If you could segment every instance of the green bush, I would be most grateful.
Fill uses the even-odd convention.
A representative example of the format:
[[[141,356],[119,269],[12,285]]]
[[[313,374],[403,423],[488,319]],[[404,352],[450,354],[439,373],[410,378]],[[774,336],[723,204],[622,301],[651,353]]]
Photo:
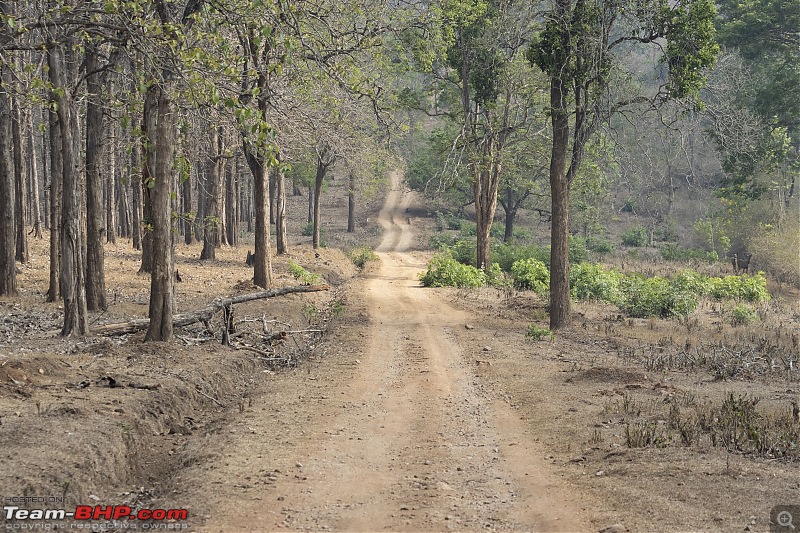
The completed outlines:
[[[466,265],[474,266],[477,262],[477,243],[475,239],[461,239],[455,241],[449,249],[453,258],[457,261]]]
[[[751,277],[745,274],[738,276],[727,276],[720,278],[710,278],[711,286],[710,294],[715,298],[720,300],[725,299],[741,300],[753,302],[769,301],[770,295],[766,287],[766,279],[763,273],[761,272]]]
[[[692,270],[684,270],[673,276],[671,283],[673,289],[684,292],[689,292],[701,296],[706,296],[711,292],[712,284],[711,278],[698,273]]]
[[[482,286],[486,284],[487,280],[486,274],[482,271],[472,266],[463,264],[454,259],[449,253],[438,254],[428,263],[428,267],[426,272],[420,274],[419,278],[423,285],[427,287],[441,287],[450,286],[462,288],[473,288]]]
[[[759,320],[758,312],[751,306],[744,304],[737,304],[730,312],[731,324],[735,326],[746,325]]]
[[[578,264],[589,260],[589,252],[587,248],[585,238],[570,236],[569,241],[569,260],[571,264]]]
[[[379,259],[378,255],[370,248],[366,246],[362,247],[356,248],[350,252],[350,258],[357,267],[362,268],[370,261],[378,261]]]
[[[673,317],[686,317],[695,311],[699,302],[699,297],[695,294],[677,289],[672,286],[669,280],[660,277],[648,278],[636,274],[626,276],[620,281],[621,300],[618,304],[629,316],[643,318],[657,316],[666,318]]]
[[[522,289],[529,289],[541,294],[549,290],[550,275],[548,267],[542,262],[533,258],[517,260],[511,267],[511,276],[516,286]]]
[[[570,267],[570,276],[571,296],[579,300],[604,301],[612,303],[618,303],[621,297],[620,288],[620,281],[624,275],[616,270],[608,270],[597,264],[581,263]]]
[[[552,340],[555,336],[553,332],[547,328],[541,327],[535,324],[530,324],[527,329],[525,337],[534,341],[538,341],[542,340],[546,338]]]
[[[504,272],[499,264],[495,262],[493,262],[485,273],[488,285],[501,289],[510,288],[513,286],[513,280],[509,275]]]
[[[322,278],[319,274],[314,274],[309,272],[300,265],[291,259],[289,259],[289,271],[296,279],[304,285],[315,285],[321,282]]]
[[[642,247],[648,245],[648,234],[646,228],[640,225],[638,225],[628,230],[622,234],[622,241],[624,245],[635,247]]]
[[[492,262],[500,265],[503,271],[510,272],[513,265],[517,260],[532,258],[536,259],[546,264],[549,264],[549,253],[547,249],[536,245],[522,245],[511,243],[502,243],[492,247]]]
[[[313,235],[313,222],[307,222],[307,224],[302,228],[301,232],[302,236],[304,236],[309,237]]]
[[[455,238],[453,235],[446,233],[438,233],[432,235],[429,239],[429,247],[435,250],[440,250],[452,246],[455,242]]]
[[[585,244],[587,249],[593,252],[603,254],[609,253],[614,250],[614,246],[612,242],[608,240],[603,237],[595,236],[590,236],[586,238]]]

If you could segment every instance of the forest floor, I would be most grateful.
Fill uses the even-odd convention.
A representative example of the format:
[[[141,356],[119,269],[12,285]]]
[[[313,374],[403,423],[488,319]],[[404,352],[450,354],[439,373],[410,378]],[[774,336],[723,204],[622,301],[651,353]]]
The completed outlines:
[[[0,497],[66,497],[66,507],[95,504],[189,510],[189,521],[153,525],[193,531],[602,531],[729,531],[769,531],[771,508],[799,503],[800,467],[776,454],[728,451],[689,421],[720,406],[729,397],[745,410],[748,399],[759,398],[758,408],[776,421],[788,415],[800,389],[796,373],[755,372],[757,361],[726,366],[727,377],[721,380],[719,366],[674,363],[693,346],[711,352],[713,339],[725,338],[732,349],[752,341],[761,331],[730,328],[720,322],[712,305],[701,309],[698,321],[626,320],[608,306],[578,304],[573,327],[552,339],[535,342],[525,336],[528,323],[545,324],[544,302],[534,295],[494,290],[424,289],[416,278],[430,256],[424,245],[434,225],[414,195],[402,190],[396,175],[379,215],[364,221],[363,240],[378,239],[379,260],[359,273],[335,247],[314,252],[304,245],[293,247],[291,257],[335,286],[330,292],[253,302],[235,308],[241,334],[234,341],[274,355],[220,347],[201,326],[182,331],[175,345],[143,344],[142,335],[62,341],[55,336],[60,319],[56,304],[40,304],[41,294],[28,293],[0,305],[0,426]],[[219,261],[201,263],[190,258],[198,248],[179,248],[179,310],[197,308],[214,296],[251,291],[241,249],[221,249]],[[120,247],[109,249],[107,261],[119,275],[108,286],[114,302],[96,321],[106,323],[146,314],[146,278],[134,276],[136,256]],[[776,352],[797,353],[791,339],[800,323],[796,302],[787,303],[774,315]],[[23,286],[42,286],[47,266],[46,258],[23,268]],[[278,285],[294,285],[288,274],[278,274]],[[106,526],[132,529],[136,521]],[[285,272],[285,259],[279,259],[275,271]]]

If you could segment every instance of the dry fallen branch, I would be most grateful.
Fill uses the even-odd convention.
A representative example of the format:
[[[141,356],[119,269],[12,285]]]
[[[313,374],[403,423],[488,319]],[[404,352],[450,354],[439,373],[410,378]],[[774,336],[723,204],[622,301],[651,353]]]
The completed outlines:
[[[284,287],[270,290],[224,298],[215,299],[207,305],[195,311],[174,315],[173,323],[174,327],[182,327],[199,322],[208,323],[215,314],[228,306],[245,302],[297,293],[314,292],[329,290],[331,286],[325,285],[315,285],[311,286],[296,286]],[[127,322],[102,325],[92,329],[92,333],[100,335],[119,335],[132,333],[147,329],[149,325],[149,319],[135,319]]]

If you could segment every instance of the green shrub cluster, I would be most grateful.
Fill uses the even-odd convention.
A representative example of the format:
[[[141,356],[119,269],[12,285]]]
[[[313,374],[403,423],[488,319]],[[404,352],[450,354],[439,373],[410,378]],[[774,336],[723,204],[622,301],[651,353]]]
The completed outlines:
[[[569,240],[569,258],[570,264],[575,264],[584,262],[589,260],[589,251],[586,246],[586,240],[580,237],[571,236]]]
[[[309,272],[300,265],[291,259],[289,259],[289,271],[298,281],[304,285],[314,285],[321,282],[322,278],[319,274],[314,274]]]
[[[510,273],[514,283],[518,288],[532,290],[540,294],[546,293],[549,289],[550,273],[548,268],[543,262],[533,258],[516,260],[511,268]]]
[[[744,274],[737,276],[736,275],[719,278],[709,278],[710,287],[709,294],[719,300],[728,299],[749,301],[750,302],[761,302],[770,300],[770,295],[766,287],[766,279],[763,273],[759,272],[757,275],[751,276]]]
[[[729,276],[721,278],[708,277],[691,270],[681,271],[670,279],[658,277],[648,278],[637,274],[625,275],[613,269],[608,269],[596,264],[583,263],[571,267],[570,273],[571,295],[578,300],[601,301],[613,303],[631,317],[686,317],[695,311],[701,297],[711,297],[721,300],[743,300],[755,302],[768,300],[770,296],[766,288],[766,280],[762,273],[755,276]],[[742,320],[748,318],[742,315]]]
[[[510,272],[514,263],[522,259],[534,258],[546,264],[549,264],[549,252],[547,249],[537,245],[524,245],[509,243],[502,243],[492,247],[492,264],[498,264],[503,271]]]
[[[640,318],[656,316],[665,318],[674,317],[686,317],[695,311],[699,302],[699,295],[679,289],[673,286],[668,279],[659,277],[647,278],[636,274],[626,276],[620,281],[621,300],[616,304],[630,316]]]
[[[747,325],[759,320],[758,312],[751,306],[743,303],[739,303],[731,309],[729,313],[731,324],[735,326],[743,325]]]
[[[622,243],[628,246],[641,247],[648,245],[648,234],[646,228],[640,225],[638,225],[628,230],[622,234]]]
[[[498,288],[511,288],[514,283],[513,279],[507,273],[503,271],[499,264],[495,263],[492,263],[489,269],[485,271],[488,285]]]
[[[525,337],[533,341],[539,341],[544,339],[548,339],[552,340],[555,336],[554,334],[550,329],[539,326],[536,324],[529,324]]]
[[[423,285],[427,287],[441,287],[450,286],[462,288],[474,288],[482,286],[487,283],[487,278],[486,273],[472,266],[463,264],[456,260],[449,253],[439,253],[429,262],[427,271],[420,274],[419,278]]]
[[[606,269],[598,264],[583,263],[570,266],[570,278],[571,296],[579,300],[598,301],[604,301],[617,304],[621,299],[620,284],[623,274],[613,269]]]
[[[370,247],[364,246],[353,249],[350,254],[350,259],[357,267],[362,268],[370,261],[378,261],[379,259],[378,255]]]

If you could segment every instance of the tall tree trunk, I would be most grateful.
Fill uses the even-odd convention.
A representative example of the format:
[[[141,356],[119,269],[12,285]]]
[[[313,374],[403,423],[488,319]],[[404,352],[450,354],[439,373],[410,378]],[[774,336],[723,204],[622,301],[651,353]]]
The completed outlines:
[[[106,219],[107,243],[116,244],[117,229],[116,212],[116,202],[117,164],[118,155],[117,144],[117,125],[113,117],[108,126],[109,130],[108,155],[108,171],[105,182],[106,192]]]
[[[264,288],[271,288],[272,282],[271,262],[269,242],[268,205],[268,169],[263,158],[250,147],[249,143],[245,142],[244,149],[247,161],[254,178],[255,236],[254,279],[254,284]]]
[[[61,217],[62,236],[61,243],[61,275],[60,282],[64,308],[64,323],[61,334],[66,337],[75,334],[84,335],[88,333],[87,307],[84,278],[85,274],[85,261],[83,255],[83,237],[81,225],[80,163],[76,147],[75,114],[74,103],[66,81],[66,68],[63,51],[59,46],[49,50],[48,57],[49,72],[54,89],[52,96],[57,106],[58,121],[61,132],[61,153],[63,188],[62,193],[63,203]]]
[[[226,221],[227,243],[231,246],[238,246],[238,197],[237,192],[238,182],[232,165],[227,165],[225,173],[226,177],[226,202]]]
[[[307,223],[313,223],[314,217],[314,189],[311,185],[308,188],[308,208]]]
[[[156,145],[151,142],[156,136],[158,113],[158,91],[155,87],[147,91],[144,102],[141,146],[143,162],[141,166],[141,192],[142,206],[141,237],[142,259],[139,273],[153,273],[153,201],[156,173],[154,165],[156,160]]]
[[[131,221],[132,245],[135,250],[143,250],[143,235],[144,231],[143,224],[143,197],[144,167],[140,163],[141,147],[139,143],[134,141],[130,157],[131,165]]]
[[[567,90],[559,77],[555,76],[550,79],[551,89],[550,93],[551,117],[553,132],[550,169],[551,205],[552,218],[551,227],[550,305],[550,329],[555,330],[567,327],[570,321],[569,248],[569,183],[566,172],[568,145],[570,137],[569,128],[569,115],[567,107]]]
[[[254,233],[254,182],[253,180],[245,180],[246,185],[247,183],[246,192],[244,195],[244,204],[245,220],[247,224],[247,233]],[[240,163],[237,158],[237,173]]]
[[[117,216],[119,227],[119,235],[124,238],[130,238],[133,236],[132,227],[129,196],[128,195],[128,188],[123,179],[118,179],[115,184],[117,204],[115,207],[117,211]],[[134,180],[134,184],[139,182]]]
[[[288,254],[287,223],[286,201],[287,199],[286,190],[286,182],[283,170],[279,167],[276,173],[276,236],[277,254]]]
[[[348,201],[348,212],[347,233],[353,233],[355,228],[355,194],[356,182],[355,177],[352,172],[349,176]]]
[[[151,287],[149,313],[150,323],[145,337],[146,341],[171,341],[173,337],[174,289],[174,265],[171,215],[170,204],[173,190],[174,174],[174,147],[177,143],[173,105],[167,89],[162,87],[154,86],[148,90],[148,98],[152,97],[154,105],[150,107],[151,116],[146,116],[148,144],[147,158],[145,168],[149,168],[153,179],[151,211],[152,229],[152,258]]]
[[[15,261],[15,233],[16,229],[15,216],[15,186],[13,166],[12,139],[12,123],[13,119],[11,99],[8,93],[3,89],[0,93],[0,296],[15,296],[18,292]],[[11,86],[11,74],[9,65],[0,64],[0,79],[5,87]],[[0,2],[0,14],[6,14],[5,2]]]
[[[12,110],[13,114],[12,127],[14,172],[15,184],[15,214],[16,233],[15,258],[21,263],[27,263],[29,259],[29,253],[26,227],[27,211],[27,163],[28,159],[27,146],[25,141],[23,115],[20,104],[12,99]]]
[[[320,234],[321,230],[320,225],[320,199],[322,186],[327,169],[327,165],[323,162],[322,158],[318,158],[318,164],[315,178],[314,191],[313,214],[313,224],[312,245],[315,250],[320,247]]]
[[[211,133],[211,142],[213,155],[209,160],[209,173],[208,194],[206,200],[206,207],[204,215],[204,225],[203,248],[200,256],[200,260],[215,259],[215,249],[220,245],[221,225],[221,215],[220,208],[222,203],[221,199],[223,190],[224,166],[224,157],[222,143],[221,128],[214,127]]]
[[[25,114],[28,132],[28,151],[30,155],[30,171],[29,176],[31,195],[33,234],[35,238],[42,239],[42,217],[40,191],[40,186],[39,186],[41,174],[39,170],[39,162],[40,154],[36,140],[36,130],[34,126],[32,110],[28,110]]]
[[[63,171],[61,131],[57,112],[51,108],[48,115],[49,124],[50,164],[50,202],[49,206],[50,218],[50,275],[47,302],[54,302],[61,298],[60,274],[61,270],[61,217],[63,197]]]
[[[92,311],[107,309],[106,297],[104,258],[104,244],[107,237],[103,209],[102,191],[105,185],[101,169],[103,164],[105,131],[100,97],[102,90],[102,83],[97,52],[92,45],[88,45],[85,57],[85,69],[89,73],[86,82],[88,96],[86,106],[86,150],[85,154],[86,170],[86,230],[87,234],[86,275],[85,279],[87,307]]]
[[[197,169],[197,212],[193,229],[195,233],[195,239],[202,242],[204,238],[204,222],[206,215],[206,206],[208,202],[208,198],[209,175],[207,171],[207,166],[198,165],[201,167]]]
[[[274,226],[276,222],[275,211],[276,187],[276,180],[277,172],[271,172],[269,180],[269,200],[270,224]]]
[[[182,210],[185,228],[184,233],[184,241],[186,245],[191,245],[194,241],[194,226],[195,220],[192,214],[192,185],[191,172],[188,177],[183,181],[182,186],[183,191],[182,200],[183,205]]]

